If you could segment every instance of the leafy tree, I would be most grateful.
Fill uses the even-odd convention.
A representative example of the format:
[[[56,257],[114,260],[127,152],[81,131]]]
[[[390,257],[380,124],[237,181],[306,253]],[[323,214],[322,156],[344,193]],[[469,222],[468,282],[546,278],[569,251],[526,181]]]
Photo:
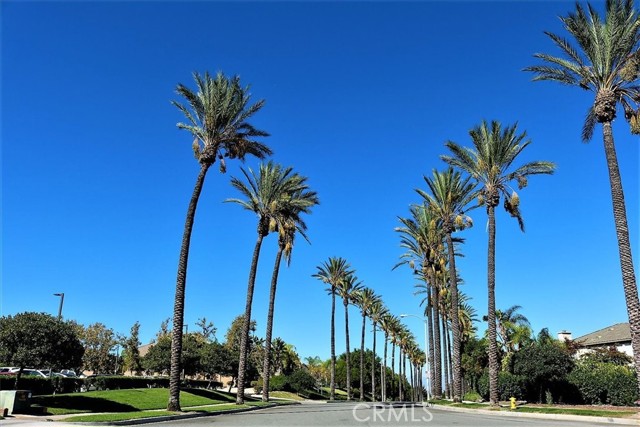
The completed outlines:
[[[561,388],[561,382],[565,380],[574,367],[574,361],[562,344],[555,340],[543,340],[539,340],[521,349],[513,355],[513,368],[512,370],[514,374],[526,378],[529,385],[529,394],[528,399],[543,402],[543,394],[548,391],[552,393]]]
[[[524,231],[524,224],[520,209],[520,196],[510,187],[515,180],[520,190],[528,183],[528,176],[538,174],[553,174],[555,167],[554,163],[543,161],[533,161],[515,168],[514,163],[522,152],[532,142],[526,138],[526,132],[518,134],[517,124],[503,129],[499,122],[493,121],[489,124],[484,121],[469,132],[474,148],[462,147],[451,141],[445,143],[453,155],[440,156],[444,161],[467,172],[479,185],[479,203],[485,205],[488,217],[488,249],[487,253],[488,263],[488,320],[490,403],[495,406],[498,402],[498,355],[496,333],[495,298],[495,237],[496,233],[495,210],[499,203],[502,195],[505,199],[504,208],[511,216],[517,219],[522,231]]]
[[[593,92],[596,98],[588,111],[582,133],[582,139],[585,143],[591,139],[597,122],[602,125],[604,148],[607,163],[624,292],[629,320],[636,368],[640,366],[640,304],[630,244],[626,209],[622,184],[612,130],[612,123],[616,117],[618,104],[622,106],[625,118],[631,126],[631,133],[640,134],[640,88],[637,84],[640,73],[640,18],[632,0],[606,0],[606,16],[602,19],[596,10],[589,4],[586,10],[577,2],[575,12],[561,18],[564,28],[577,43],[577,49],[567,40],[553,33],[545,32],[563,54],[563,58],[540,53],[534,56],[543,61],[544,65],[531,66],[524,70],[535,73],[534,81],[543,80],[554,81]],[[640,374],[636,383],[640,393]]]
[[[212,322],[208,322],[206,318],[204,317],[197,320],[196,324],[201,330],[197,332],[202,336],[205,341],[215,340],[215,334],[217,329]]]
[[[633,358],[628,355],[628,354],[618,351],[614,345],[606,348],[597,348],[582,355],[580,359],[583,360],[590,360],[595,362],[608,363],[620,366],[630,366],[633,362]]]
[[[103,373],[112,373],[115,367],[114,364],[115,361],[111,352],[118,343],[117,337],[112,329],[101,323],[97,322],[86,327],[83,331],[81,337],[81,341],[85,349],[83,360],[83,369],[93,371],[94,374]]]
[[[331,337],[330,341],[331,355],[331,368],[330,391],[330,400],[335,400],[336,370],[335,337],[335,302],[338,286],[349,276],[354,273],[349,264],[344,258],[338,257],[331,257],[326,262],[321,265],[316,267],[318,272],[311,276],[328,285],[327,291],[331,296],[332,300],[331,317]]]
[[[157,338],[153,345],[150,346],[147,353],[142,359],[142,365],[145,370],[146,371],[159,373],[165,375],[169,372],[171,365],[171,335],[167,333]]]
[[[70,322],[63,322],[48,314],[31,312],[24,312],[19,314],[0,317],[0,363],[9,366],[15,366],[20,368],[14,385],[17,390],[23,367],[45,367],[56,370],[80,367],[84,350],[74,327]]]
[[[237,368],[239,364],[242,337],[244,328],[244,315],[238,315],[232,322],[225,334],[225,341],[224,345],[228,350],[231,357],[234,361],[236,365],[236,370],[235,368],[232,375],[232,383],[238,378],[238,372]],[[250,331],[255,333],[256,327],[256,323],[253,319],[250,324]],[[247,372],[251,371],[255,371],[255,366],[249,364],[246,368]],[[246,378],[253,376],[248,374]],[[231,385],[228,390],[231,391]]]
[[[229,348],[221,343],[215,342],[205,343],[202,349],[201,363],[203,371],[210,375],[215,374],[222,376],[235,376],[237,373],[237,359],[234,359]]]
[[[183,331],[186,277],[191,235],[198,202],[207,172],[217,159],[222,173],[226,171],[226,158],[244,160],[247,155],[263,158],[271,154],[271,150],[265,145],[255,140],[255,138],[269,136],[266,132],[257,129],[246,121],[263,107],[264,100],[249,105],[250,96],[248,87],[242,88],[238,75],[228,79],[222,72],[213,77],[207,72],[203,76],[197,73],[193,74],[196,85],[195,92],[180,83],[175,90],[187,103],[186,105],[173,100],[173,103],[185,116],[187,123],[177,123],[178,128],[186,130],[194,136],[192,147],[200,169],[187,211],[178,265],[173,317],[173,335],[172,340],[169,402],[167,407],[167,411],[180,411],[179,389],[181,370],[182,337]]]
[[[122,356],[123,360],[123,371],[129,371],[139,376],[143,369],[139,352],[140,343],[139,336],[140,323],[136,320],[130,331],[130,336],[124,339],[122,344],[124,348]]]
[[[288,379],[289,385],[293,391],[299,394],[307,390],[312,390],[315,385],[315,380],[313,376],[304,368],[300,368],[295,371],[290,375]]]

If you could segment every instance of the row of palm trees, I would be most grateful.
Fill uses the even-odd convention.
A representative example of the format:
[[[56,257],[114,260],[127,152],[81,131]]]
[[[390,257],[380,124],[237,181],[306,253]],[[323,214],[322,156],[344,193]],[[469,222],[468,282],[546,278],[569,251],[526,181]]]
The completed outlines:
[[[416,249],[417,271],[428,286],[428,310],[432,310],[434,319],[441,290],[448,286],[451,303],[448,314],[453,337],[453,394],[456,401],[461,395],[460,358],[460,317],[454,308],[459,307],[458,278],[455,262],[456,245],[462,243],[451,235],[470,225],[464,196],[454,202],[444,190],[460,191],[472,186],[488,217],[488,320],[491,404],[497,403],[497,357],[495,303],[495,209],[504,197],[504,208],[524,227],[519,207],[519,196],[510,185],[514,181],[520,189],[526,187],[528,175],[553,173],[553,165],[548,162],[531,162],[514,169],[513,163],[530,142],[524,133],[518,133],[516,125],[504,127],[496,121],[490,123],[484,122],[470,131],[473,148],[463,147],[448,141],[449,155],[441,156],[449,165],[458,168],[437,172],[427,182],[430,192],[418,191],[425,201],[412,211],[413,220],[439,224],[441,241],[429,235],[430,229],[422,230],[410,250]],[[578,4],[575,11],[561,18],[565,29],[577,44],[577,48],[561,36],[547,33],[564,57],[540,53],[534,56],[544,63],[524,69],[535,74],[534,80],[550,80],[592,91],[596,98],[588,111],[582,133],[583,141],[589,141],[598,122],[602,125],[623,284],[636,366],[640,366],[640,304],[630,246],[625,202],[611,125],[620,105],[633,134],[640,134],[640,87],[637,83],[640,76],[640,19],[632,0],[606,0],[604,19],[592,6],[584,8]],[[179,390],[185,288],[190,241],[197,205],[208,170],[217,161],[223,174],[228,159],[244,160],[249,155],[262,159],[272,154],[271,149],[256,139],[269,135],[249,124],[248,119],[265,105],[263,100],[250,104],[249,87],[242,87],[238,77],[228,78],[219,72],[216,76],[195,74],[196,92],[180,84],[176,91],[187,103],[173,102],[186,118],[188,123],[178,123],[178,127],[193,134],[193,150],[200,167],[187,212],[178,265],[173,317],[169,410],[180,411]],[[266,214],[259,222],[253,261],[258,258],[262,240],[271,230],[279,233],[279,249],[276,266],[292,244],[295,231],[304,232],[299,214],[307,211],[317,200],[305,208],[273,208],[277,215]],[[245,320],[249,323],[255,276],[253,262],[249,277]],[[338,282],[344,282],[349,275],[345,271],[330,287],[334,309]],[[437,329],[438,322],[431,322],[435,348],[439,347]],[[335,375],[335,345],[332,334],[332,380]],[[239,382],[238,403],[243,401],[244,376]],[[274,297],[278,268],[274,268],[271,293]],[[285,211],[294,214],[294,219],[283,220]],[[402,344],[404,340],[392,337],[392,345]],[[313,193],[298,179],[303,192]],[[356,289],[360,284],[355,280],[349,285]],[[441,255],[446,246],[446,256]]]
[[[330,401],[335,399],[336,380],[335,317],[336,297],[341,297],[344,308],[345,322],[346,391],[348,400],[353,399],[351,372],[349,320],[349,305],[355,305],[359,309],[362,317],[359,370],[360,374],[359,400],[366,400],[366,393],[364,383],[365,367],[365,340],[367,319],[371,321],[373,342],[371,369],[371,399],[375,400],[377,396],[376,378],[378,367],[376,363],[377,328],[384,333],[384,349],[380,377],[381,398],[385,401],[387,388],[386,378],[388,354],[388,343],[392,345],[391,355],[392,381],[395,374],[395,347],[399,350],[399,379],[397,387],[392,383],[390,389],[398,392],[394,396],[402,400],[407,397],[403,378],[408,378],[411,388],[413,400],[421,399],[422,381],[422,368],[426,363],[425,355],[416,342],[415,338],[398,317],[390,313],[379,295],[373,290],[365,286],[358,279],[347,260],[341,257],[331,257],[317,268],[317,272],[312,276],[327,285],[326,291],[331,297],[331,356],[330,379]],[[407,373],[406,366],[407,360],[411,368]]]

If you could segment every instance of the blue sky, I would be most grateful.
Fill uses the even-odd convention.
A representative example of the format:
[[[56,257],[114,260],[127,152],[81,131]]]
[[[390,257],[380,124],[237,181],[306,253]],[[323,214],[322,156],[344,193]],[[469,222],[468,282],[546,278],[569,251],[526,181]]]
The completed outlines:
[[[322,202],[307,219],[311,246],[298,239],[290,267],[281,270],[274,333],[296,346],[301,356],[329,357],[330,299],[312,273],[332,255],[346,258],[366,285],[379,292],[393,313],[420,313],[419,298],[413,295],[415,282],[407,268],[391,271],[402,252],[395,228],[412,203],[421,202],[414,188],[426,188],[422,177],[445,166],[439,159],[447,140],[469,145],[468,130],[484,119],[518,124],[533,141],[521,159],[556,161],[556,175],[533,177],[521,194],[526,233],[503,211],[497,217],[497,308],[519,304],[536,332],[546,326],[554,334],[566,328],[576,337],[627,319],[600,127],[589,145],[580,142],[580,129],[593,94],[547,82],[533,83],[523,68],[534,63],[534,52],[558,53],[542,31],[563,32],[558,17],[573,9],[573,2],[104,2],[22,2],[2,1],[2,276],[1,315],[35,310],[56,314],[59,300],[53,293],[65,292],[64,317],[87,325],[99,321],[125,335],[135,321],[141,321],[141,341],[148,342],[172,312],[178,254],[186,209],[199,167],[191,152],[191,136],[174,125],[184,119],[172,104],[178,82],[192,87],[192,71],[239,74],[256,99],[267,99],[253,123],[273,135],[265,140],[275,153],[272,159],[306,176]],[[231,163],[225,175],[212,168],[204,185],[193,234],[186,292],[185,322],[191,331],[201,316],[216,323],[220,340],[233,318],[244,310],[248,269],[256,235],[256,217],[223,199],[237,196],[228,180],[239,175],[241,164]],[[473,212],[474,228],[459,234],[466,239],[458,265],[467,292],[480,317],[486,313],[486,213],[480,209]],[[638,272],[639,142],[621,119],[613,127],[626,197],[632,247]],[[264,241],[253,310],[259,335],[264,335],[269,282],[276,246],[274,235]],[[360,318],[355,309],[351,309],[352,345],[359,345]],[[343,313],[337,311],[338,351],[344,351]],[[406,321],[421,343],[422,324],[409,317]],[[258,161],[250,158],[243,167],[257,167]]]

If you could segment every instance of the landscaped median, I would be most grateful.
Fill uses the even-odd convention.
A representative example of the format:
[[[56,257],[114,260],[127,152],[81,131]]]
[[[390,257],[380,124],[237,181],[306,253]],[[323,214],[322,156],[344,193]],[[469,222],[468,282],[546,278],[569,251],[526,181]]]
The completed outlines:
[[[94,422],[125,423],[130,420],[155,419],[172,419],[178,417],[192,417],[241,411],[252,410],[267,406],[274,406],[281,403],[266,403],[247,397],[245,405],[235,405],[235,394],[218,391],[199,389],[188,389],[181,391],[181,404],[184,412],[170,412],[165,410],[168,399],[168,389],[130,389],[125,390],[100,391],[33,397],[33,413],[42,413],[43,418],[68,422]]]

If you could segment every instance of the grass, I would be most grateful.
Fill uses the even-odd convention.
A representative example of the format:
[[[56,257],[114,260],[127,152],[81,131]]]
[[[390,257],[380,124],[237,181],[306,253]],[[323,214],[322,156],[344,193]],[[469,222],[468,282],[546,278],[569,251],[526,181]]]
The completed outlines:
[[[124,413],[163,409],[167,406],[169,394],[168,389],[156,388],[158,389],[135,389],[86,392],[33,397],[32,401],[33,405],[47,408],[47,415],[58,415],[78,413],[100,413],[107,412]],[[235,402],[235,395],[218,391],[199,389],[188,389],[181,391],[180,400],[183,407],[208,405]]]
[[[283,391],[273,391],[269,393],[269,397],[287,399],[299,401],[304,400],[304,398],[294,393]]]
[[[592,416],[618,418],[623,418],[633,416],[637,412],[623,409],[618,410],[608,409],[578,408],[566,408],[549,406],[539,407],[534,407],[526,406],[518,406],[515,412],[531,413],[554,414]],[[455,403],[449,400],[440,399],[442,400],[431,400],[430,403],[447,406],[473,409],[502,410],[510,411],[506,408],[493,408],[485,403]]]
[[[626,410],[605,410],[585,408],[586,409],[576,408],[565,408],[543,407],[533,407],[521,406],[515,411],[520,412],[535,413],[558,414],[573,415],[596,416],[601,417],[622,418],[634,415],[637,412]]]
[[[102,414],[95,414],[72,416],[64,419],[65,422],[108,422],[119,421],[175,415],[181,414],[177,412],[171,412],[163,410],[150,410],[146,411],[142,411]],[[235,403],[217,404],[210,406],[183,407],[183,413],[212,413],[231,410],[246,409],[253,407],[260,407],[275,404],[271,402],[252,401],[248,402],[243,405],[236,405]]]

